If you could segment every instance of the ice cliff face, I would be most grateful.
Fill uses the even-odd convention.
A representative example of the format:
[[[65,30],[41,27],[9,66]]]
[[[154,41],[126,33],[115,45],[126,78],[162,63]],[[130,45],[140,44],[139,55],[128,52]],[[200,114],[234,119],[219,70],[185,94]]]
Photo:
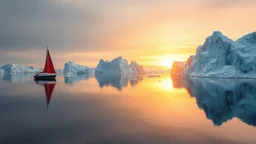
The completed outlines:
[[[247,35],[239,39],[235,42],[225,36],[221,32],[215,31],[212,35],[208,37],[203,45],[198,47],[195,56],[191,56],[186,63],[186,67],[184,71],[184,75],[188,76],[211,77],[256,77],[256,32]]]
[[[40,70],[39,69],[34,67],[35,66],[32,66],[28,67],[28,68],[35,72],[40,72]]]
[[[64,65],[63,73],[66,75],[72,75],[87,74],[94,74],[94,69],[92,68],[88,68],[90,67],[80,65],[73,62],[68,62],[64,64]]]
[[[142,67],[135,62],[131,62],[130,66],[125,58],[124,60],[121,56],[120,56],[109,62],[101,59],[98,64],[95,71],[96,74],[123,74],[128,73],[130,74],[135,73],[139,74],[141,73],[145,73],[145,72]]]
[[[249,34],[248,34],[234,42],[231,48],[231,51],[230,62],[235,68],[235,69],[239,70],[240,73],[244,74],[248,74],[252,73],[256,71],[256,32],[253,33]]]
[[[183,75],[183,73],[185,66],[186,62],[174,61],[173,66],[172,64],[171,75],[175,76],[173,75]]]
[[[19,74],[26,73],[34,73],[39,71],[39,70],[32,66],[30,67],[25,67],[24,65],[14,64],[7,64],[5,65],[0,67],[0,73],[8,74],[12,74],[21,73]]]

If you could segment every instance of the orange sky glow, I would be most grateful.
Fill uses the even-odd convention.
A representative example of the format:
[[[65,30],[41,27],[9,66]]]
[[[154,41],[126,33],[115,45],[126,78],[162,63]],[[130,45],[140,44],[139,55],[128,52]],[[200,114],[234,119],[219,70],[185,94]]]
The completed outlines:
[[[79,29],[70,36],[78,38],[74,43],[78,45],[68,47],[67,49],[48,43],[56,68],[63,68],[66,61],[73,61],[80,64],[92,67],[96,67],[98,62],[101,58],[105,60],[111,60],[119,56],[123,56],[129,62],[133,60],[147,68],[170,68],[174,61],[185,61],[191,55],[195,53],[197,47],[205,41],[206,37],[212,34],[214,30],[219,30],[225,35],[234,40],[248,33],[255,31],[256,18],[254,18],[256,13],[256,3],[250,0],[240,1],[237,0],[233,1],[192,0],[170,1],[165,0],[159,1],[152,1],[150,0],[145,3],[141,2],[121,1],[111,4],[107,2],[74,0],[54,0],[62,7],[75,7],[78,12],[83,16],[85,10],[92,10],[92,13],[96,13],[93,18],[98,16],[102,16],[89,27],[90,32],[85,24],[89,19],[84,18],[84,20],[75,25],[70,24],[74,30]],[[0,52],[15,57],[19,56],[24,60],[23,64],[30,65],[34,65],[38,67],[42,67],[44,62],[44,45],[39,45],[40,50],[31,49],[22,51],[16,51]],[[57,23],[56,27],[64,25],[63,23]],[[83,45],[92,42],[88,47]]]

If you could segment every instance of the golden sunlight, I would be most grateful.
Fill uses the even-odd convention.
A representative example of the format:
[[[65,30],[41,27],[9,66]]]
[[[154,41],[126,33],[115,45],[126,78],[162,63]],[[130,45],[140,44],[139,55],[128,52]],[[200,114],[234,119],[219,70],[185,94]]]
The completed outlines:
[[[164,56],[166,55],[159,57],[158,61],[157,62],[159,66],[163,66],[169,68],[171,68],[173,63],[173,62],[172,58],[171,60],[169,56]]]

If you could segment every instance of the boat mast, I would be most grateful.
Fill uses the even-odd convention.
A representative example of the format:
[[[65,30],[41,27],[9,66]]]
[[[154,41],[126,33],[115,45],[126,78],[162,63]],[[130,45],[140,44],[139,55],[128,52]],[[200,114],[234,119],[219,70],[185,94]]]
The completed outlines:
[[[49,57],[48,59],[49,55],[48,44],[47,47],[47,74],[49,70]]]

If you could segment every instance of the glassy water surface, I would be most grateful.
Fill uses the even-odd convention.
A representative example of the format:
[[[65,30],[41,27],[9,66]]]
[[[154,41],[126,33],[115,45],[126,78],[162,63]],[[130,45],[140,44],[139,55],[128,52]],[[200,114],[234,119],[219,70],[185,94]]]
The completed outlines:
[[[171,77],[167,75],[155,78],[150,78],[141,76],[137,77],[126,75],[102,75],[94,76],[90,75],[72,76],[66,77],[58,74],[56,82],[34,82],[31,75],[2,75],[0,82],[0,143],[7,144],[28,144],[32,143],[41,144],[114,144],[168,144],[173,143],[178,144],[193,143],[228,144],[226,143],[245,144],[252,144],[256,143],[256,80],[233,79],[207,79],[193,78],[184,80],[179,77]]]

